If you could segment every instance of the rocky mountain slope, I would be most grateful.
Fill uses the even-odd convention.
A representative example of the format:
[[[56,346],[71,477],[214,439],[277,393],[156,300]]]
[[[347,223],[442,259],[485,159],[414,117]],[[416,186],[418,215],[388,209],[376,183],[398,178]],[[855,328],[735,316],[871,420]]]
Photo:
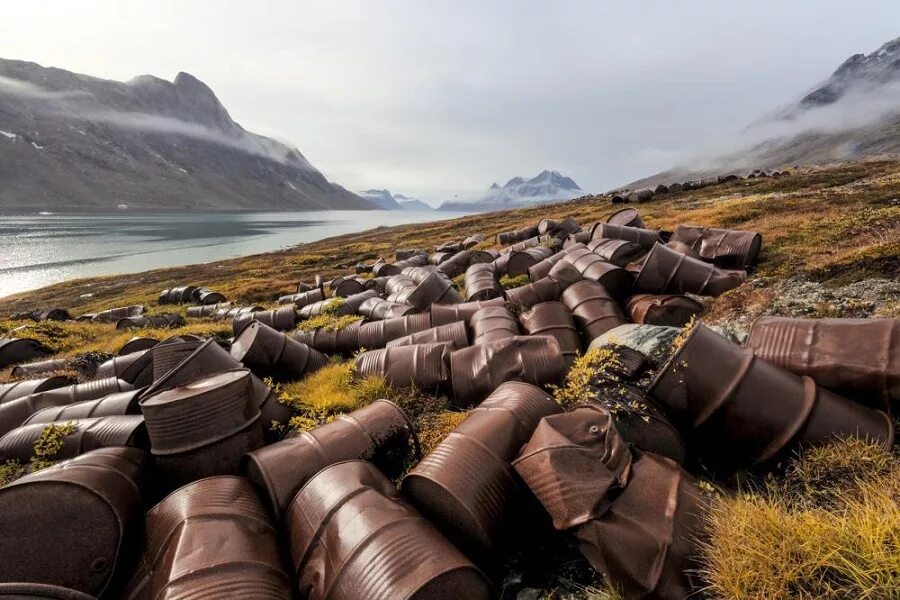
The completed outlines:
[[[724,173],[745,171],[756,168],[773,169],[798,164],[822,164],[871,156],[900,154],[900,37],[885,44],[871,54],[854,54],[837,68],[829,78],[815,86],[792,105],[780,109],[752,124],[730,140],[728,150],[712,150],[697,156],[674,168],[630,184],[631,189],[663,183]]]
[[[514,177],[501,187],[497,183],[493,183],[485,195],[472,202],[446,202],[441,205],[438,210],[472,210],[474,205],[479,210],[487,211],[514,208],[542,202],[569,200],[585,194],[572,178],[564,176],[557,171],[544,170],[536,176],[527,180],[522,177]]]
[[[247,131],[235,122],[210,88],[188,73],[179,73],[173,82],[147,75],[123,82],[105,80],[28,62],[0,59],[0,208],[81,209],[110,209],[118,205],[146,209],[373,209],[370,203],[328,180],[294,147]]]
[[[387,210],[405,210],[424,211],[433,210],[430,206],[419,200],[414,198],[408,197],[402,194],[393,194],[388,190],[382,190],[372,189],[359,192],[360,196],[380,208]]]
[[[402,194],[394,194],[394,197],[403,210],[427,211],[434,210],[431,206],[420,200],[406,196]]]

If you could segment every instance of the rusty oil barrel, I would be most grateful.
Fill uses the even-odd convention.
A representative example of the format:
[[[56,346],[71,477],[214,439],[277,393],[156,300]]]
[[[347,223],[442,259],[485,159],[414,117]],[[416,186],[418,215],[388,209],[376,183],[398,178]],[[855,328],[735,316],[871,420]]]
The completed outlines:
[[[75,429],[72,433],[62,437],[62,445],[52,457],[52,461],[69,459],[96,449],[117,446],[126,446],[145,450],[149,448],[149,442],[143,417],[139,415],[117,415],[104,417],[71,420],[65,421]],[[35,423],[14,428],[0,438],[0,461],[14,460],[27,464],[34,454],[34,444],[48,426],[61,424]]]
[[[247,477],[266,493],[275,517],[280,518],[300,488],[319,471],[331,464],[347,460],[368,460],[392,479],[403,473],[408,457],[419,458],[418,441],[412,425],[407,416],[399,406],[387,400],[377,400],[371,404],[348,414],[338,415],[334,420],[312,430],[294,433],[288,438],[250,452],[243,459],[243,469]]]
[[[463,250],[463,244],[459,241],[452,241],[448,242],[444,242],[435,247],[436,252],[445,252],[453,254]]]
[[[365,291],[365,280],[357,278],[347,277],[338,277],[330,282],[329,286],[334,297],[348,297]]]
[[[276,381],[290,381],[298,379],[325,366],[329,360],[324,354],[282,333],[271,328],[259,321],[255,321],[248,324],[233,341],[230,350],[231,356],[248,368],[259,377],[271,377]]]
[[[811,377],[818,385],[879,410],[900,410],[900,319],[808,319],[777,317],[759,317],[752,326],[746,345],[756,356],[798,375]]]
[[[32,583],[0,583],[0,599],[11,600],[96,600],[95,596],[87,594],[65,587],[44,584]]]
[[[658,231],[634,227],[615,225],[607,223],[597,223],[592,233],[592,240],[603,239],[619,239],[635,243],[648,250],[653,247],[655,243],[661,243],[662,239]]]
[[[194,600],[210,600],[224,598],[264,600],[289,600],[293,598],[292,585],[284,569],[278,548],[277,533],[251,483],[241,477],[219,476],[202,479],[175,490],[146,514],[146,543],[142,558],[122,597],[128,600],[156,600],[164,598],[190,598]]]
[[[745,280],[732,272],[725,271],[705,262],[689,257],[661,244],[656,244],[645,259],[634,282],[635,288],[644,292],[656,294],[675,293],[675,294],[690,293],[701,295],[717,296],[740,285]]]
[[[582,275],[569,260],[565,259],[554,264],[551,268],[547,276],[558,284],[561,293],[575,283],[584,279]]]
[[[0,581],[30,583],[10,584],[0,588],[0,598],[55,598],[71,600],[102,596],[120,565],[119,560],[135,540],[128,537],[136,520],[141,519],[142,500],[147,489],[149,463],[145,452],[130,447],[101,448],[21,478],[0,489],[0,528],[7,543],[0,544]],[[76,595],[41,588],[43,584],[77,591]],[[10,591],[9,585],[25,586],[20,596]],[[73,516],[79,526],[73,526]]]
[[[490,564],[492,554],[500,547],[521,490],[510,463],[517,455],[543,417],[559,412],[560,408],[546,393],[534,386],[518,382],[508,382],[499,386],[455,429],[430,453],[421,460],[403,479],[400,486],[402,492],[428,519],[434,523],[457,545],[480,564]]]
[[[627,322],[617,302],[609,293],[602,284],[590,280],[584,279],[567,288],[561,295],[562,302],[571,312],[578,329],[582,334],[584,341],[588,343],[599,336],[614,328]]]
[[[388,348],[420,344],[439,343],[448,343],[450,351],[469,346],[468,329],[464,322],[458,321],[431,328],[389,341],[385,347]]]
[[[438,251],[429,256],[429,264],[436,266],[440,264],[451,257],[455,253]]]
[[[519,335],[519,327],[515,317],[506,306],[489,306],[476,311],[469,320],[469,325],[472,331],[472,344],[486,343]]]
[[[501,245],[507,245],[531,238],[539,235],[537,224],[532,226],[527,226],[522,229],[499,233],[496,236],[497,243]]]
[[[546,335],[554,337],[558,343],[564,359],[570,364],[575,358],[581,347],[580,337],[572,314],[563,302],[553,301],[536,304],[528,311],[519,315],[519,321],[523,329],[530,335]]]
[[[646,227],[637,210],[633,208],[626,208],[615,212],[608,216],[606,220],[607,224],[632,227],[644,229]]]
[[[600,238],[586,242],[586,247],[606,261],[620,267],[624,267],[630,263],[637,261],[647,254],[647,250],[637,243],[619,239],[615,239]]]
[[[485,262],[492,262],[497,259],[500,255],[499,251],[497,249],[490,248],[486,249],[472,250],[469,264],[473,264]]]
[[[695,250],[705,260],[712,262],[718,266],[728,268],[745,268],[756,263],[759,254],[762,246],[762,237],[758,232],[700,227],[698,226],[678,225],[673,233],[671,241],[683,243]]]
[[[703,308],[700,303],[686,296],[678,294],[657,295],[649,294],[636,294],[627,300],[627,310],[633,323],[664,326],[683,327],[692,319],[699,316]]]
[[[504,294],[503,288],[500,286],[498,274],[495,266],[491,263],[477,263],[468,267],[465,276],[465,286],[464,297],[466,302],[489,300],[495,298],[502,298]]]
[[[526,310],[532,306],[541,302],[554,301],[559,299],[561,292],[559,284],[553,279],[548,276],[528,284],[506,290],[506,298],[509,306],[522,310]]]
[[[574,249],[567,251],[566,261],[572,264],[581,274],[584,279],[589,279],[600,283],[616,298],[621,298],[627,295],[631,289],[633,281],[631,274],[620,267],[606,261],[585,247],[584,249]]]
[[[51,354],[50,350],[36,340],[27,338],[0,338],[0,368],[4,368],[8,366],[26,362],[41,358],[47,357]]]
[[[143,350],[147,350],[158,344],[160,340],[155,338],[139,336],[135,336],[123,345],[116,353],[119,356],[127,355],[135,352],[139,352]]]
[[[509,381],[521,381],[535,385],[557,383],[562,380],[567,366],[559,345],[555,338],[548,336],[516,336],[496,341],[479,344],[450,353],[450,368],[454,405],[460,407],[465,407],[485,397],[502,383]]]
[[[564,251],[554,253],[531,266],[528,270],[529,279],[534,282],[547,276],[554,265],[566,257],[566,250],[584,246],[582,244],[569,245]]]
[[[138,403],[142,389],[128,391],[110,394],[96,399],[82,401],[62,406],[51,406],[37,411],[28,418],[23,424],[46,423],[108,416],[132,414],[140,414],[140,409]]]
[[[146,308],[142,305],[134,305],[132,306],[122,307],[105,310],[94,314],[90,319],[95,322],[113,323],[123,318],[141,316],[144,312]]]
[[[185,319],[181,315],[172,313],[166,313],[150,316],[127,317],[117,320],[115,327],[119,331],[148,328],[171,328],[180,327],[185,324]]]
[[[562,246],[563,250],[568,248],[578,244],[585,244],[590,241],[591,231],[588,229],[569,234],[563,241]]]
[[[220,303],[191,306],[186,309],[186,316],[192,318],[205,318],[212,317],[218,310],[231,307],[233,303],[227,302],[220,302]]]
[[[431,326],[439,326],[458,321],[468,322],[477,311],[490,306],[505,306],[506,302],[501,298],[495,298],[490,300],[469,302],[451,305],[433,305],[430,310],[431,322]]]
[[[203,377],[183,386],[171,388],[142,398],[139,403],[145,419],[153,453],[159,470],[168,481],[177,485],[215,475],[239,474],[240,459],[246,453],[263,445],[263,438],[260,411],[253,399],[253,387],[250,371],[246,369],[235,369]]]
[[[359,327],[358,342],[360,347],[368,349],[376,349],[385,347],[388,342],[397,338],[406,336],[431,327],[430,313],[421,313],[366,323]]]
[[[564,238],[573,233],[581,231],[581,227],[573,217],[567,216],[561,221],[545,218],[541,219],[538,224],[538,235],[548,235],[555,238],[560,239]]]
[[[74,380],[66,376],[53,376],[51,377],[36,379],[32,379],[0,384],[0,405],[7,402],[33,394],[69,386],[75,383]]]
[[[740,347],[698,322],[658,374],[648,393],[671,413],[688,422],[696,439],[706,450],[705,457],[728,468],[765,463],[800,445],[822,445],[843,437],[856,436],[890,448],[893,442],[893,423],[885,413],[867,408],[816,385],[811,378],[794,374],[755,356],[752,351]]]
[[[350,354],[359,350],[361,346],[359,341],[360,323],[356,322],[339,329],[326,329],[322,328],[307,330],[298,329],[288,334],[295,340],[306,345],[311,348],[326,354]]]
[[[454,278],[464,273],[469,266],[471,261],[471,253],[467,250],[460,250],[438,265],[439,270],[445,274],[450,279]]]
[[[372,321],[404,316],[416,312],[416,308],[410,305],[398,303],[388,301],[381,298],[374,297],[366,300],[359,308],[359,313],[363,316]]]
[[[137,387],[143,387],[152,383],[154,377],[153,368],[153,353],[147,349],[119,356],[114,357],[100,364],[95,374],[95,378],[117,378],[127,382]]]
[[[153,372],[153,380],[154,382],[162,378],[173,369],[180,365],[199,348],[203,342],[196,339],[181,339],[176,337],[162,341],[150,350],[151,361]]]
[[[319,288],[315,288],[308,291],[282,296],[278,298],[278,304],[282,305],[291,304],[297,309],[303,308],[305,306],[321,301],[325,299],[323,291]]]
[[[243,328],[251,321],[259,321],[278,331],[288,331],[294,328],[297,322],[298,318],[297,312],[293,305],[286,305],[276,309],[250,312],[237,315],[232,321],[232,328],[234,335],[238,335]]]
[[[397,303],[408,303],[420,311],[424,311],[434,304],[455,304],[461,302],[462,300],[452,283],[442,272],[432,272],[413,287],[406,287],[401,291],[391,294],[388,299]]]
[[[363,378],[369,376],[381,376],[391,385],[398,387],[413,387],[417,389],[432,392],[443,388],[449,380],[448,363],[448,355],[450,351],[450,343],[429,343],[372,350],[363,352],[357,356],[355,363],[356,375]]]
[[[484,236],[480,234],[474,234],[465,238],[462,243],[464,249],[468,249],[484,241]]]
[[[285,517],[296,579],[301,595],[310,600],[455,600],[459,599],[486,600],[494,595],[486,576],[448,541],[399,494],[395,486],[369,462],[345,461],[326,467],[311,479],[293,499]]]
[[[421,249],[417,248],[404,248],[395,250],[395,260],[399,262],[410,259],[416,256],[423,255],[427,255],[427,252]]]
[[[36,362],[32,362],[16,365],[11,369],[10,374],[13,377],[28,377],[50,373],[66,369],[68,365],[68,359],[51,359]]]

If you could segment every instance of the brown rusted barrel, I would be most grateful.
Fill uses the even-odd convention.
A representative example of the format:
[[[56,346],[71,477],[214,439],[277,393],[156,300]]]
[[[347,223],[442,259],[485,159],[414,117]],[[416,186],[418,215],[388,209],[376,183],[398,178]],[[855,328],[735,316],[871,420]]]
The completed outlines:
[[[44,374],[62,370],[67,368],[68,364],[68,359],[52,359],[41,361],[21,364],[14,366],[11,370],[10,375],[14,377],[26,377]]]
[[[419,458],[418,442],[411,422],[400,407],[386,400],[377,400],[371,404],[349,414],[339,415],[332,421],[313,430],[298,432],[283,440],[248,453],[243,461],[245,475],[266,492],[275,516],[279,519],[301,487],[320,470],[331,464],[347,460],[367,460],[375,465],[389,477],[396,478],[402,473],[409,457]]]
[[[65,387],[61,387],[41,392],[41,396],[47,398],[53,398],[56,405],[63,405],[102,397],[109,394],[132,390],[133,386],[122,380],[112,377],[93,380]]]
[[[278,548],[278,535],[251,483],[240,477],[220,476],[208,478],[188,484],[171,493],[147,513],[145,526],[147,537],[143,557],[121,597],[130,600],[176,599],[209,600],[222,598],[272,600],[289,600],[293,598],[292,585],[284,569]]]
[[[647,252],[645,248],[634,242],[618,239],[600,238],[587,242],[586,247],[604,260],[617,266],[624,267],[628,264],[638,260],[644,256]]]
[[[37,322],[48,321],[64,321],[73,320],[68,310],[61,308],[47,308],[45,309],[38,309],[16,313],[9,317],[10,320],[32,320]]]
[[[0,405],[7,402],[30,395],[62,387],[66,387],[75,383],[73,379],[65,376],[55,376],[45,378],[24,380],[10,383],[0,384]]]
[[[49,459],[56,460],[65,460],[98,448],[117,446],[127,446],[147,450],[149,446],[144,419],[139,415],[118,415],[65,421],[74,427],[74,431],[62,438],[62,447]],[[51,423],[35,423],[14,428],[0,438],[0,461],[13,460],[26,463],[34,456],[34,443]]]
[[[277,381],[290,381],[300,379],[306,374],[316,371],[326,365],[329,360],[322,353],[275,330],[260,322],[256,321],[248,324],[233,341],[230,350],[231,356],[253,371],[258,377],[271,377]]]
[[[563,241],[562,246],[563,249],[567,249],[578,244],[585,244],[591,240],[591,234],[590,230],[582,230],[568,235]]]
[[[645,292],[658,294],[669,293],[690,293],[701,295],[717,296],[740,285],[745,280],[734,273],[721,270],[713,265],[682,254],[661,244],[656,244],[646,258],[634,282],[635,288]]]
[[[620,298],[626,295],[631,288],[633,280],[630,273],[619,267],[603,260],[600,256],[586,249],[574,249],[567,251],[566,260],[574,266],[581,274],[583,278],[592,280],[601,283],[615,298]]]
[[[499,386],[455,429],[404,477],[400,486],[401,490],[423,514],[469,555],[484,563],[492,562],[491,555],[501,546],[521,489],[510,465],[543,417],[559,412],[560,408],[547,394],[534,386],[518,382],[507,382]]]
[[[153,376],[154,381],[161,379],[170,371],[179,365],[196,351],[203,343],[196,339],[181,339],[176,337],[165,340],[153,347],[150,351]]]
[[[238,474],[240,458],[247,452],[263,445],[259,407],[253,399],[253,384],[249,369],[233,369],[200,378],[182,386],[165,390],[143,398],[140,403],[151,442],[151,451],[154,455],[159,469],[169,481],[177,485],[214,475]]]
[[[581,227],[573,217],[569,216],[561,221],[545,218],[541,219],[538,224],[538,235],[548,235],[559,239],[564,238],[570,234],[575,232],[580,231]]]
[[[432,325],[439,326],[458,321],[468,322],[472,316],[479,310],[491,306],[505,306],[506,302],[501,298],[495,298],[490,300],[469,302],[452,305],[436,305],[432,306],[430,312]]]
[[[469,265],[471,260],[471,253],[467,250],[460,250],[443,262],[439,263],[438,269],[450,278],[454,278],[465,272]]]
[[[762,237],[758,232],[700,227],[696,226],[678,225],[673,234],[671,241],[684,243],[699,253],[702,258],[712,262],[718,266],[729,268],[744,268],[755,264],[762,246]]]
[[[386,346],[388,348],[420,344],[437,343],[448,343],[450,350],[458,349],[469,345],[468,328],[464,322],[458,321],[416,332],[407,336],[389,341]]]
[[[506,245],[516,243],[516,242],[531,238],[539,235],[538,229],[537,225],[523,227],[522,229],[499,233],[496,237],[497,244]]]
[[[817,386],[811,378],[798,376],[754,356],[753,352],[739,347],[699,322],[660,371],[650,388],[650,394],[672,414],[689,420],[695,437],[707,450],[704,458],[728,468],[764,463],[799,445],[819,445],[847,436],[856,436],[891,447],[893,439],[893,424],[886,414],[865,407]]]
[[[384,348],[388,341],[430,328],[431,321],[429,312],[382,320],[364,324],[359,327],[358,343],[360,347],[368,349]]]
[[[439,251],[434,253],[429,256],[429,263],[436,266],[441,264],[443,262],[452,257],[454,253],[450,252],[443,252]]]
[[[541,385],[560,382],[565,372],[566,364],[556,339],[549,336],[516,336],[492,342],[483,343],[452,352],[450,356],[450,367],[454,404],[458,406],[467,406],[486,396],[505,381],[522,381],[536,385]]]
[[[634,227],[604,223],[598,223],[592,233],[592,240],[604,238],[609,239],[618,239],[636,243],[646,249],[652,248],[654,244],[662,242],[662,240],[658,231]]]
[[[477,263],[467,268],[465,278],[465,288],[464,297],[467,302],[489,300],[495,298],[502,298],[504,294],[503,290],[499,283],[498,274],[495,266],[491,263]]]
[[[357,351],[361,348],[359,339],[360,323],[355,322],[341,329],[328,329],[296,330],[288,334],[294,339],[320,352],[328,354],[349,354]]]
[[[133,390],[106,395],[97,399],[82,401],[62,406],[52,406],[37,411],[22,424],[45,423],[106,416],[134,414],[140,414],[140,409],[138,405],[139,396],[142,390]]]
[[[212,316],[213,320],[231,320],[240,315],[264,310],[263,307],[254,305],[253,306],[237,307],[224,307],[214,312]]]
[[[289,304],[293,304],[295,308],[299,309],[310,304],[321,301],[325,299],[323,291],[319,288],[315,288],[308,291],[282,296],[278,298],[278,304],[282,305]]]
[[[360,306],[359,311],[360,314],[370,320],[381,320],[389,318],[400,317],[416,312],[416,308],[410,305],[392,302],[380,298],[374,297],[368,299]]]
[[[564,251],[554,253],[531,266],[528,270],[529,279],[534,282],[547,276],[554,265],[560,261],[566,259],[566,252]],[[580,245],[569,246],[569,248],[581,247]]]
[[[293,305],[287,305],[276,309],[251,312],[242,314],[234,318],[232,322],[233,333],[236,335],[251,321],[259,321],[279,331],[287,331],[294,328],[297,322],[297,313]]]
[[[375,277],[392,276],[400,273],[401,269],[392,264],[380,258],[373,264],[373,274]]]
[[[399,387],[413,387],[430,392],[442,388],[449,380],[447,363],[450,346],[446,343],[431,343],[370,350],[358,355],[355,362],[358,377],[381,376],[390,384]]]
[[[637,294],[628,298],[627,309],[633,323],[677,327],[683,327],[693,318],[698,317],[702,311],[702,304],[684,295],[672,294],[665,295]]]
[[[484,236],[480,234],[473,234],[464,239],[462,243],[464,249],[468,249],[484,241]]]
[[[158,339],[149,337],[135,336],[123,345],[117,352],[117,356],[124,356],[129,354],[146,350],[151,348],[159,343]]]
[[[602,284],[586,279],[572,285],[563,292],[561,298],[564,305],[571,311],[578,329],[582,333],[584,341],[589,342],[604,333],[626,322],[619,306]]]
[[[0,338],[0,368],[4,368],[11,365],[22,363],[45,357],[51,354],[50,350],[34,339],[22,338]]]
[[[149,349],[114,357],[100,364],[95,374],[96,378],[116,377],[138,387],[143,387],[150,384],[153,380],[153,355]]]
[[[584,279],[582,275],[574,265],[565,258],[553,265],[548,274],[548,277],[557,283],[561,293],[571,285]]]
[[[699,253],[685,243],[678,241],[671,241],[671,240],[664,245],[679,253],[686,255],[699,260],[703,260]]]
[[[495,341],[519,335],[519,327],[515,316],[504,306],[490,306],[479,310],[474,313],[469,321],[472,332],[472,344],[477,344]]]
[[[403,290],[389,296],[389,300],[399,303],[407,303],[421,311],[427,310],[432,304],[451,304],[460,303],[462,299],[447,276],[440,272],[432,272],[413,287],[405,287]]]
[[[92,315],[91,320],[95,322],[113,323],[122,318],[141,316],[144,312],[146,308],[142,305],[135,305],[131,306],[110,309],[99,312]]]
[[[554,337],[559,344],[564,359],[569,363],[573,361],[581,347],[579,332],[575,326],[572,314],[563,302],[554,301],[541,303],[532,307],[529,311],[522,313],[519,317],[519,321],[525,331],[530,335],[548,335]]]
[[[424,266],[429,264],[429,257],[427,253],[418,249],[416,254],[398,261],[393,265],[401,271],[407,267],[420,266]]]
[[[461,599],[486,600],[494,596],[486,576],[448,541],[400,495],[393,483],[368,462],[345,461],[325,468],[312,478],[293,499],[285,517],[297,583],[301,596],[310,600],[456,600]]]
[[[195,294],[196,299],[203,305],[213,305],[220,304],[226,301],[226,297],[222,294],[205,287],[200,287]]]
[[[492,248],[488,249],[473,250],[470,259],[470,264],[473,264],[487,262],[492,262],[497,259],[500,255],[498,250]]]
[[[330,282],[329,286],[334,297],[347,297],[365,291],[365,280],[357,278],[345,277],[338,277]]]
[[[560,286],[556,281],[549,277],[545,277],[537,281],[518,287],[506,290],[506,297],[509,304],[522,310],[526,310],[532,306],[541,302],[554,301],[559,299],[561,292]]]
[[[0,545],[0,580],[7,582],[28,582],[21,596],[0,588],[0,598],[54,598],[75,600],[86,597],[99,597],[106,591],[118,567],[120,558],[136,540],[128,537],[142,513],[142,502],[147,486],[149,464],[145,453],[134,448],[117,447],[98,449],[73,459],[25,476],[0,489],[0,528],[5,542]],[[38,584],[64,587],[87,595],[71,595],[38,589]]]
[[[187,303],[193,301],[199,288],[195,286],[187,285],[164,290],[159,294],[158,299],[159,304],[178,304]]]
[[[187,308],[186,313],[187,317],[196,318],[202,318],[211,317],[220,309],[232,307],[232,303],[228,302],[220,302],[220,303],[191,306]]]
[[[185,324],[185,320],[180,314],[167,313],[149,316],[127,317],[117,320],[115,326],[117,330],[127,330],[147,328],[169,328],[180,327]]]
[[[397,249],[395,253],[395,261],[402,261],[410,259],[416,256],[423,255],[428,255],[424,250],[417,248],[405,248],[403,249]]]
[[[877,409],[890,411],[892,406],[900,408],[900,319],[803,319],[779,317],[760,317],[752,325],[746,345],[756,356],[798,375],[808,376],[821,386]]]
[[[437,252],[448,252],[452,254],[459,252],[463,249],[463,244],[459,241],[453,241],[449,242],[445,242],[435,247]]]

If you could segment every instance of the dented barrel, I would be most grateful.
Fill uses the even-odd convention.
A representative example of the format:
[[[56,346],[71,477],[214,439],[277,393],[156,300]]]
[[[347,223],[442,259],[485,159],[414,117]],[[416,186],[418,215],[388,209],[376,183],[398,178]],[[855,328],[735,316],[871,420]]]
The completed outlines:
[[[762,246],[762,237],[758,232],[737,230],[710,228],[696,226],[678,225],[673,233],[671,241],[684,243],[699,253],[702,258],[714,263],[718,266],[728,268],[744,268],[755,264]]]
[[[435,343],[448,343],[450,351],[469,346],[468,329],[464,322],[457,321],[417,332],[404,337],[389,341],[386,346],[388,348],[420,344]]]
[[[720,269],[711,264],[689,257],[661,244],[656,244],[645,259],[634,283],[636,288],[645,292],[654,294],[675,293],[690,293],[701,295],[717,296],[740,285],[745,280],[740,275]]]
[[[45,357],[51,354],[50,350],[34,339],[18,338],[0,338],[0,369],[4,368],[11,365],[22,363],[36,359]]]
[[[489,306],[476,311],[468,321],[472,331],[472,344],[477,344],[500,340],[518,335],[519,329],[515,316],[504,306]]]
[[[474,301],[451,305],[435,305],[430,308],[431,325],[438,326],[457,321],[468,322],[471,318],[478,310],[491,306],[505,306],[506,302],[501,298],[495,298],[490,300],[478,301]]]
[[[249,323],[233,341],[230,350],[231,356],[249,368],[259,377],[271,377],[277,381],[288,381],[300,379],[305,375],[321,368],[327,364],[327,358],[320,352],[257,321]]]
[[[464,296],[466,302],[490,300],[490,299],[503,297],[504,293],[503,289],[500,284],[496,267],[491,263],[477,263],[468,267],[465,276],[465,289]]]
[[[572,314],[563,302],[553,301],[536,304],[529,311],[522,313],[519,317],[519,321],[525,331],[530,335],[548,335],[553,337],[557,340],[564,359],[569,363],[574,360],[581,346],[579,333],[575,326]]]
[[[626,322],[619,305],[602,284],[594,281],[585,279],[574,284],[564,291],[561,296],[562,302],[571,312],[585,342],[589,342],[610,330]]]
[[[676,294],[655,295],[651,294],[637,294],[628,298],[627,309],[633,323],[664,326],[682,327],[688,323],[694,318],[699,316],[703,308],[700,303],[684,295]]]
[[[384,377],[389,384],[399,387],[413,387],[427,391],[434,391],[445,385],[449,379],[447,354],[451,346],[446,343],[428,343],[387,348],[367,351],[358,355],[355,364],[358,377],[377,376]]]
[[[431,327],[430,313],[421,313],[362,324],[359,328],[358,341],[360,347],[368,349],[384,348],[390,340],[409,335],[413,333],[427,329]]]
[[[287,305],[276,309],[257,311],[240,314],[232,319],[232,326],[233,332],[236,336],[246,325],[252,321],[259,321],[270,327],[279,331],[287,331],[293,328],[297,322],[297,313],[293,305]]]
[[[52,457],[46,457],[52,460],[62,460],[71,458],[98,448],[118,446],[127,446],[147,450],[149,446],[144,419],[139,415],[117,415],[113,416],[70,420],[63,423],[72,428],[72,432],[61,436],[61,445]],[[26,464],[34,454],[34,444],[47,427],[64,425],[61,423],[35,423],[21,426],[8,432],[0,438],[0,461],[15,460]]]
[[[339,329],[333,328],[321,328],[306,330],[298,329],[288,334],[295,340],[325,354],[350,354],[360,349],[359,333],[361,322],[355,322],[347,326]]]

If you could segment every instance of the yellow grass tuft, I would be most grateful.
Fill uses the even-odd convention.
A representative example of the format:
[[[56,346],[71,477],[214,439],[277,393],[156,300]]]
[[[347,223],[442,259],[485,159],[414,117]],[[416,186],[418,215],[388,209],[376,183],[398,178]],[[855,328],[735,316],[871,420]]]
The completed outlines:
[[[500,278],[499,282],[502,288],[505,290],[523,286],[531,282],[527,274],[517,276],[513,276],[505,275]]]
[[[310,331],[318,329],[322,329],[328,331],[339,331],[353,324],[362,320],[362,317],[357,315],[349,315],[337,316],[331,313],[325,314],[324,313],[301,322],[297,325],[297,329],[305,331]]]

